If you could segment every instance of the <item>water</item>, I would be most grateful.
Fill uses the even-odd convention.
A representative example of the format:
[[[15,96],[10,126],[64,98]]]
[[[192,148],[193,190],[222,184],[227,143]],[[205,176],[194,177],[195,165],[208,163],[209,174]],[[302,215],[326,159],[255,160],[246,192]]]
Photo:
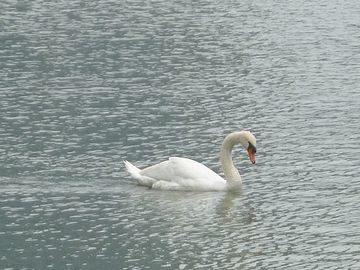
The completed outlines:
[[[37,1],[2,1],[0,8],[0,269],[360,269],[360,212],[359,208],[360,178],[360,134],[359,130],[360,98],[360,9],[357,1],[170,1]],[[138,187],[125,171],[121,160],[126,159],[141,167],[156,163],[170,156],[182,156],[195,159],[219,172],[218,153],[223,138],[229,131],[251,129],[258,139],[257,165],[252,167],[243,151],[237,149],[233,154],[244,181],[243,194],[229,194],[221,192],[161,192]]]

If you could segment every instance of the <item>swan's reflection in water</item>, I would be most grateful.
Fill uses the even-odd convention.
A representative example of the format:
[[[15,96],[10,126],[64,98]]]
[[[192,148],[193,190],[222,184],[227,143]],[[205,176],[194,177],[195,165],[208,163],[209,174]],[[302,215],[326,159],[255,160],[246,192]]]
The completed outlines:
[[[239,190],[237,191],[231,191],[224,193],[224,195],[222,199],[220,201],[218,206],[217,207],[217,211],[219,215],[223,215],[225,216],[231,213],[232,208],[233,208],[237,201],[238,200],[240,199],[241,195],[243,195],[243,190]]]
[[[255,218],[255,213],[254,208],[249,205],[243,198],[244,194],[243,189],[238,191],[231,191],[224,193],[223,198],[219,202],[216,208],[216,213],[218,217],[228,221],[231,222],[235,219],[239,219],[242,223],[249,224],[253,222]]]
[[[166,192],[162,191],[148,189],[141,187],[136,187],[139,189],[132,195],[141,198],[145,205],[153,207],[155,212],[160,213],[165,216],[172,215],[173,217],[177,217],[177,220],[186,222],[186,218],[199,217],[202,222],[210,220],[221,223],[234,222],[249,224],[255,220],[255,213],[254,209],[246,199],[246,195],[243,190],[224,192],[197,192],[175,191],[170,191]],[[139,192],[142,194],[137,194]]]
[[[192,192],[176,191],[168,192],[144,189],[139,187],[140,194],[137,195],[144,204],[142,207],[147,207],[152,212],[161,217],[173,222],[173,225],[180,228],[191,226],[196,233],[198,230],[205,231],[212,228],[223,229],[248,225],[255,221],[255,208],[250,205],[246,198],[246,194],[241,190],[234,192]]]
[[[170,256],[174,264],[186,264],[189,269],[204,268],[211,260],[215,267],[219,267],[221,261],[222,267],[234,268],[242,261],[245,255],[249,253],[247,245],[250,241],[249,232],[255,219],[254,208],[248,206],[245,195],[241,192],[236,193],[230,192],[167,192],[145,189],[138,186],[132,194],[134,205],[137,209],[133,218],[147,221],[142,224],[137,222],[132,229],[131,239],[128,244],[136,243],[141,249],[145,249],[147,245],[153,245],[155,250],[165,258]],[[136,254],[132,252],[129,256],[133,258]],[[173,258],[175,253],[177,259]]]

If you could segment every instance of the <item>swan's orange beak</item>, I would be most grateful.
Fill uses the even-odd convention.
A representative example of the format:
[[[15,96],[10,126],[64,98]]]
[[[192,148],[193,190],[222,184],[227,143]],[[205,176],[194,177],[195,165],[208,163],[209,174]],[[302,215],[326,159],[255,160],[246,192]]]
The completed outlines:
[[[247,150],[249,159],[252,163],[253,164],[257,163],[256,162],[256,148],[250,144]]]

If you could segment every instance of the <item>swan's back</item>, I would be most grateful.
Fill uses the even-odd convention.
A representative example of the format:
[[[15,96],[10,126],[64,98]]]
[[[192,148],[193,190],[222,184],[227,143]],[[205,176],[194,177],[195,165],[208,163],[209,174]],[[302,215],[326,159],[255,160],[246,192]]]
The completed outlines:
[[[213,171],[202,164],[191,159],[175,157],[171,157],[166,161],[160,163],[146,168],[139,172],[140,177],[137,177],[139,184],[149,186],[160,189],[174,189],[197,190],[221,190],[226,189],[226,181]]]

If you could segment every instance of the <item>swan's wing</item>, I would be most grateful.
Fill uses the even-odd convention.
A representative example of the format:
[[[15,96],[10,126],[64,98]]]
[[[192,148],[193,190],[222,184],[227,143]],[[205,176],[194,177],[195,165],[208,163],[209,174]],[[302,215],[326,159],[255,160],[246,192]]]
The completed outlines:
[[[175,183],[183,187],[193,188],[200,189],[220,189],[226,184],[225,180],[213,171],[202,164],[193,160],[185,158],[172,157],[168,160],[160,163],[150,167],[143,169],[140,173],[144,176],[161,181],[165,181]]]
[[[174,157],[170,157],[169,160],[173,169],[175,173],[185,179],[191,178],[192,179],[207,179],[210,181],[218,180],[222,181],[226,181],[225,180],[212,170],[204,165],[196,161],[190,159],[184,158]]]

